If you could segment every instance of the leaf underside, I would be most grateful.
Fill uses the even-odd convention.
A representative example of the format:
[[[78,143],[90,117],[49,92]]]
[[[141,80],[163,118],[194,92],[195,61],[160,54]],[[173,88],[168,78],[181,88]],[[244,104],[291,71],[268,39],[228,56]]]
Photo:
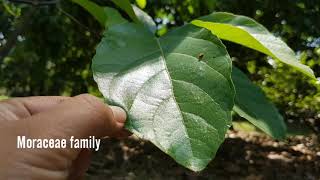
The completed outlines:
[[[233,66],[232,74],[232,78],[235,86],[236,92],[234,111],[238,113],[239,115],[243,117],[266,133],[276,139],[281,139],[285,138],[286,132],[286,126],[284,121],[282,117],[279,113],[275,106],[266,98],[262,90],[258,86],[254,85],[246,75],[237,68]]]
[[[199,171],[205,168],[214,156],[217,150],[224,139],[225,134],[231,123],[231,113],[234,103],[234,89],[231,78],[231,60],[220,40],[211,34],[208,30],[191,25],[185,25],[158,39],[147,29],[141,25],[126,22],[110,27],[106,32],[96,51],[92,66],[95,80],[98,84],[99,89],[110,104],[117,105],[125,109],[128,115],[127,128],[139,137],[149,140],[163,151],[172,157],[180,164],[194,171]]]
[[[300,63],[295,54],[281,39],[274,36],[264,27],[252,19],[244,16],[236,15],[230,13],[220,12],[216,12],[193,21],[192,23],[197,26],[206,28],[212,31],[212,33],[216,35],[220,38],[226,40],[248,47],[261,52],[270,56],[271,57],[289,65],[309,76],[315,78],[313,71],[307,66]]]

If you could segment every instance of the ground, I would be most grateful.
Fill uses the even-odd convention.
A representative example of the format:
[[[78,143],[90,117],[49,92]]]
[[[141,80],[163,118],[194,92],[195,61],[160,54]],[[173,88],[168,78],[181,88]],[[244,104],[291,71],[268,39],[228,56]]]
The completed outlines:
[[[287,138],[285,141],[276,141],[265,135],[257,132],[246,132],[233,130],[228,132],[227,137],[214,159],[202,173],[194,173],[186,169],[179,165],[173,160],[149,142],[143,141],[133,136],[128,139],[121,140],[111,139],[106,139],[101,150],[94,154],[92,163],[87,174],[87,179],[92,180],[104,179],[119,180],[131,180],[138,179],[145,180],[150,179],[154,180],[161,179],[169,180],[184,179],[195,180],[200,179],[231,180],[235,179],[239,180],[243,179],[248,180],[281,180],[285,179],[292,180],[320,180],[320,153],[319,138],[314,133],[307,136],[296,136]]]

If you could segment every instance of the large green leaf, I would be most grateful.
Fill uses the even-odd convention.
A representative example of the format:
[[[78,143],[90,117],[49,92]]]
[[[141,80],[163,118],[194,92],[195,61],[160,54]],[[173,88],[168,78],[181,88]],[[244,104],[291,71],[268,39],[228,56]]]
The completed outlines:
[[[115,4],[128,14],[131,19],[136,23],[139,23],[139,21],[135,13],[129,0],[113,0],[111,1]]]
[[[236,15],[230,13],[218,12],[199,18],[198,20],[194,20],[192,23],[198,26],[207,28],[220,38],[226,40],[237,43],[256,50],[266,54],[289,65],[294,67],[309,76],[314,78],[313,71],[307,66],[300,63],[296,57],[294,52],[279,38],[274,37],[268,30],[258,23],[252,19],[244,16]]]
[[[267,99],[261,89],[250,81],[246,75],[237,68],[233,67],[232,73],[232,77],[236,90],[236,94],[234,110],[236,112],[243,117],[266,133],[275,138],[280,139],[285,138],[286,132],[286,126],[281,115],[279,113],[275,106]]]
[[[93,15],[98,22],[103,26],[104,26],[107,19],[107,16],[103,7],[100,6],[91,1],[87,0],[72,0],[72,2],[76,3],[81,6],[85,9],[92,15]]]
[[[231,124],[231,112],[234,105],[234,89],[231,78],[231,61],[224,46],[219,39],[212,35],[208,30],[191,25],[186,25],[175,30],[160,38],[155,37],[150,31],[140,24],[123,23],[111,27],[105,33],[104,37],[97,48],[92,65],[95,80],[98,84],[100,90],[110,104],[121,106],[128,114],[127,129],[142,138],[149,140],[179,163],[188,168],[195,171],[200,171],[211,161],[220,145],[223,141],[227,130]]]

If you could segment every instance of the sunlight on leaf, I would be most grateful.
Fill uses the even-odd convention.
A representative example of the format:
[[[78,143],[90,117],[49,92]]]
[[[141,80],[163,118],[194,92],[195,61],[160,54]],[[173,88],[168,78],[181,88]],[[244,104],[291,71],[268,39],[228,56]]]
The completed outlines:
[[[307,66],[299,62],[294,53],[281,39],[274,36],[265,28],[263,26],[252,19],[244,16],[236,15],[229,13],[221,12],[217,12],[200,18],[196,20],[192,21],[193,24],[211,30],[213,34],[217,35],[219,38],[240,44],[266,54],[272,57],[297,69],[310,77],[315,78],[313,71]]]

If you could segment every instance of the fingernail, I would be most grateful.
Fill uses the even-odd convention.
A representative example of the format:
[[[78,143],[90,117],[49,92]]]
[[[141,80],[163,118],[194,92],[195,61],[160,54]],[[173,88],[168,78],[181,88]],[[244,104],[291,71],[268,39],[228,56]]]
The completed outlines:
[[[113,112],[114,118],[118,123],[124,124],[126,120],[126,112],[121,108],[117,106],[110,106],[110,108],[111,108]]]

